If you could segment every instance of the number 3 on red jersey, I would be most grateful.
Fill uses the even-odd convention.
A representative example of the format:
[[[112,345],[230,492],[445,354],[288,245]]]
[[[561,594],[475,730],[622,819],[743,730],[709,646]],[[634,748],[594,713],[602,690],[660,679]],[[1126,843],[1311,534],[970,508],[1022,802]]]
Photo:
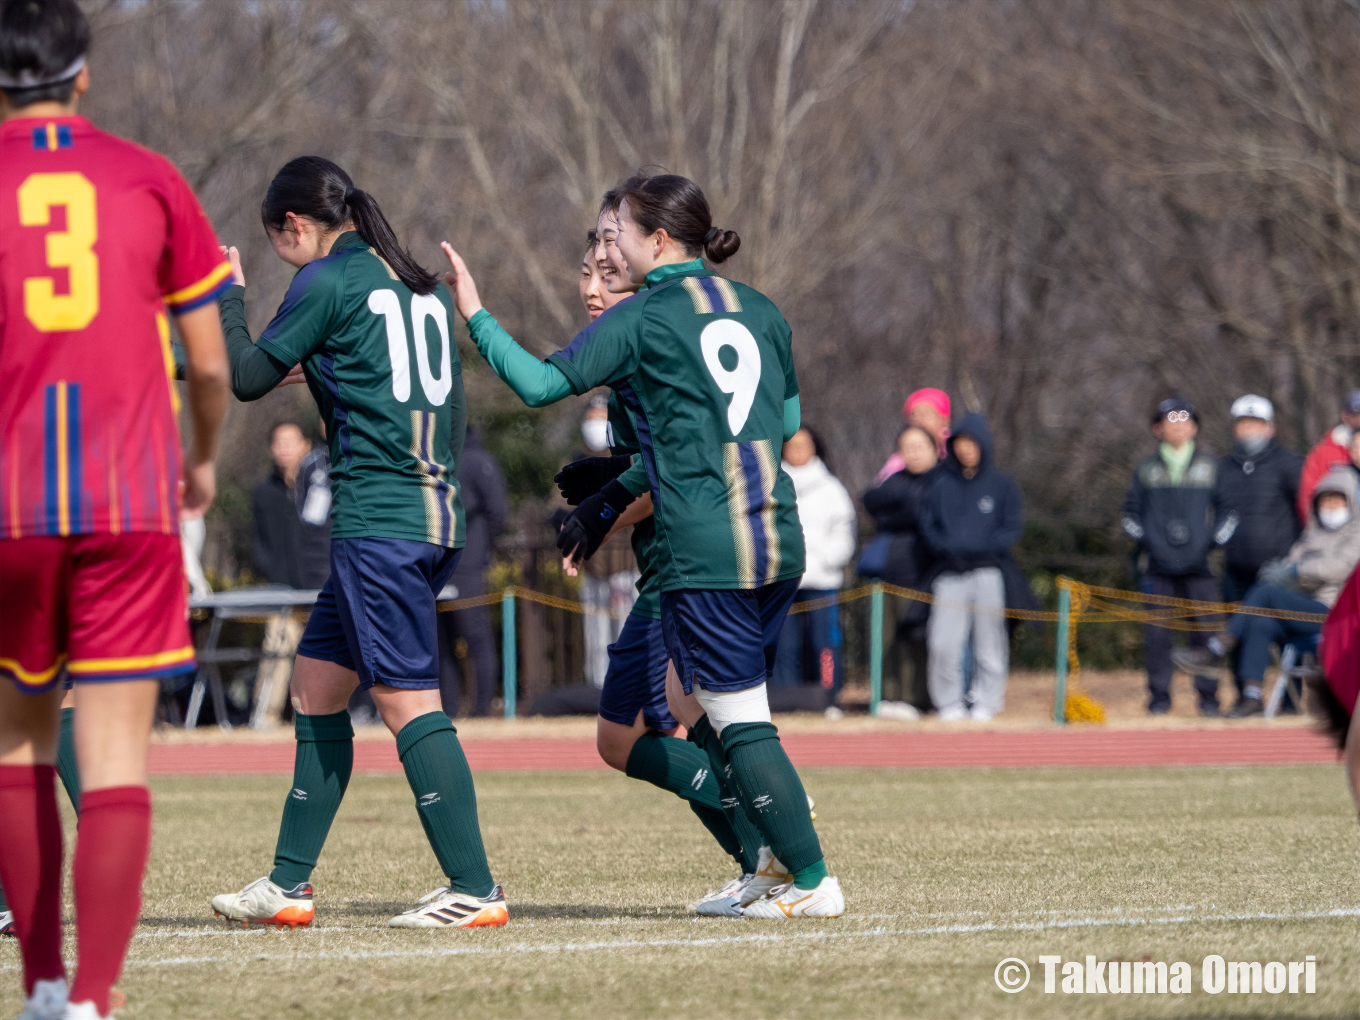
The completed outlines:
[[[31,173],[17,190],[20,225],[27,227],[48,226],[51,222],[51,210],[55,205],[65,208],[66,226],[65,231],[51,231],[46,234],[46,263],[50,269],[65,268],[69,275],[68,293],[58,295],[54,278],[50,276],[25,278],[23,291],[25,316],[41,332],[76,331],[87,327],[99,311],[99,264],[93,246],[97,239],[97,224],[95,186],[82,174],[77,172]]]

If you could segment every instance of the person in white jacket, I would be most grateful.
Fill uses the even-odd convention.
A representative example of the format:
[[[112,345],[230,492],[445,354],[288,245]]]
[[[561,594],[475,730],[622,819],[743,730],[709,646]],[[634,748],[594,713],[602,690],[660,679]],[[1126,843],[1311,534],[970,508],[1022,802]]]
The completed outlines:
[[[825,465],[822,442],[812,429],[804,425],[784,446],[782,468],[793,480],[806,549],[806,568],[795,603],[831,598],[844,584],[844,569],[854,555],[856,540],[856,511],[847,490]],[[779,643],[772,686],[789,687],[811,682],[827,691],[828,704],[843,684],[842,636],[839,605],[833,603],[805,612],[793,612],[787,617]]]

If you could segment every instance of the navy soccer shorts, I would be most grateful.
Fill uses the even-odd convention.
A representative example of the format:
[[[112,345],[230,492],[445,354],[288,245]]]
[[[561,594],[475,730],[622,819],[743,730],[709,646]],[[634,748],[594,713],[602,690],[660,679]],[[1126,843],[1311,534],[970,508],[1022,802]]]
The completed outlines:
[[[318,597],[298,647],[297,655],[333,662],[358,673],[362,689],[378,684],[399,689],[433,689],[439,686],[439,663],[436,599],[455,568],[461,551],[417,541],[386,538],[366,537],[330,541],[331,572]]]
[[[609,721],[631,727],[641,710],[645,725],[656,730],[671,730],[679,725],[669,711],[665,691],[665,684],[669,659],[660,621],[632,612],[627,618],[616,642],[609,647],[609,664],[600,698],[599,715]]]
[[[696,589],[661,592],[661,603],[664,635],[669,656],[675,662],[685,693],[692,693],[695,684],[709,692],[741,691],[766,683],[773,670],[780,632],[800,584],[796,578],[749,590]]]

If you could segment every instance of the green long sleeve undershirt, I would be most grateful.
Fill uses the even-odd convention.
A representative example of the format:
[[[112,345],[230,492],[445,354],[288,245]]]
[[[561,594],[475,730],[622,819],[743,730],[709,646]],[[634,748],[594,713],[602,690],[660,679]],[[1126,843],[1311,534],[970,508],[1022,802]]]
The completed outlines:
[[[521,347],[499,324],[483,307],[468,320],[469,332],[480,353],[497,375],[530,407],[542,407],[560,400],[572,393],[572,387],[564,374],[553,364],[539,360]]]
[[[273,390],[287,375],[292,366],[272,356],[252,341],[246,319],[244,305],[244,287],[232,286],[225,291],[219,299],[219,308],[231,371],[231,390],[240,401],[253,401]]]

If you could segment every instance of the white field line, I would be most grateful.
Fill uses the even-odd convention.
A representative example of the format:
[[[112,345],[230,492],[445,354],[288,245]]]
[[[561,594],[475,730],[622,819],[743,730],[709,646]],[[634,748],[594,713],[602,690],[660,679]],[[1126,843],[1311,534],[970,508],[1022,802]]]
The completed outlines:
[[[1224,913],[1199,915],[1187,914],[1162,917],[1082,917],[1063,920],[1003,923],[952,924],[898,929],[881,927],[849,932],[807,931],[686,939],[624,939],[608,941],[498,946],[468,946],[431,949],[321,951],[294,953],[251,954],[248,958],[220,956],[180,956],[156,960],[128,960],[126,966],[172,966],[206,964],[343,960],[410,959],[467,956],[507,956],[523,954],[591,952],[605,950],[721,946],[748,943],[766,944],[865,938],[893,938],[969,934],[1052,931],[1082,928],[1159,926],[1260,921],[1293,921],[1360,917],[1360,908],[1336,908],[1325,910],[1291,912]]]

